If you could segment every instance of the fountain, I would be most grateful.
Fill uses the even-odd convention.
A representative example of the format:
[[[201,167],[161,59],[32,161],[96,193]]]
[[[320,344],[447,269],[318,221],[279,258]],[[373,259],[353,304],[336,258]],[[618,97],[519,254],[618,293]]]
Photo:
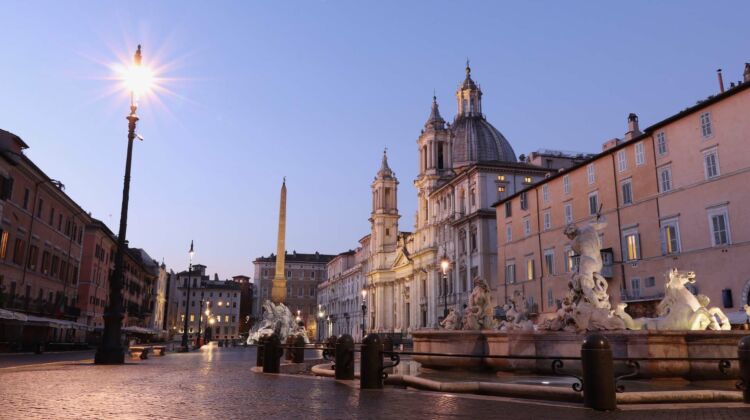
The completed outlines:
[[[459,316],[453,312],[443,321],[443,330],[416,331],[412,333],[415,352],[469,354],[475,357],[419,356],[413,358],[424,367],[442,369],[453,368],[488,369],[507,371],[528,371],[545,374],[553,373],[550,360],[508,359],[476,356],[579,357],[582,341],[587,331],[598,331],[609,340],[615,358],[736,358],[738,341],[747,332],[731,331],[727,316],[718,308],[709,306],[710,300],[704,295],[695,296],[685,286],[696,282],[695,273],[673,269],[668,272],[664,298],[657,307],[658,316],[653,318],[633,318],[625,312],[626,304],[622,303],[612,310],[607,288],[607,282],[601,274],[602,265],[599,233],[607,224],[598,215],[595,221],[581,228],[571,225],[563,232],[572,241],[571,247],[580,257],[578,272],[572,274],[562,306],[553,316],[534,325],[528,317],[528,305],[520,291],[515,292],[512,299],[505,306],[506,320],[493,324],[489,321],[488,290],[483,279],[476,279],[460,332],[457,328]],[[711,379],[723,377],[717,366],[718,362],[686,360],[662,360],[658,361],[642,361],[639,376],[644,377],[681,377],[687,379]],[[566,369],[580,370],[580,363],[565,361]],[[615,367],[621,372],[626,369],[623,363]]]

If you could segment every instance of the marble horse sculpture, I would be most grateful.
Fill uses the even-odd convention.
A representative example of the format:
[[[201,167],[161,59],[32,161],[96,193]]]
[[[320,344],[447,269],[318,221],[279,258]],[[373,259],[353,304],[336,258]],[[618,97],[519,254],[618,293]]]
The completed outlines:
[[[695,273],[690,271],[684,272],[673,269],[668,274],[669,279],[665,286],[665,295],[657,308],[658,317],[652,318],[640,318],[634,319],[624,311],[627,304],[621,302],[615,313],[624,320],[627,328],[633,330],[647,329],[652,330],[731,330],[730,322],[724,313],[717,307],[708,308],[710,301],[708,297],[700,294],[696,296],[685,285],[695,283]]]

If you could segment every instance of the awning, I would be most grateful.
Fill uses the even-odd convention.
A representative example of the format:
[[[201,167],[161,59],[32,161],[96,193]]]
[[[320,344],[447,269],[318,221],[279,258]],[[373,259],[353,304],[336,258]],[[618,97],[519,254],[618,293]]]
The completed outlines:
[[[26,322],[28,319],[27,315],[17,312],[4,309],[0,309],[0,319],[17,321]]]
[[[140,334],[155,335],[161,334],[163,332],[162,331],[146,328],[134,326],[130,326],[122,328],[122,331]]]

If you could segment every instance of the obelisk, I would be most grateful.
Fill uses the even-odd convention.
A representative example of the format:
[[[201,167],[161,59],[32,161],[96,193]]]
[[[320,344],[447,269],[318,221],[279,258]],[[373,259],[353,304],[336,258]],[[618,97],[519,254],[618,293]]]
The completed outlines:
[[[279,218],[277,244],[277,250],[275,270],[275,274],[272,283],[272,288],[271,299],[273,303],[284,303],[286,297],[285,256],[285,235],[286,213],[286,195],[285,176],[281,188],[280,199]]]

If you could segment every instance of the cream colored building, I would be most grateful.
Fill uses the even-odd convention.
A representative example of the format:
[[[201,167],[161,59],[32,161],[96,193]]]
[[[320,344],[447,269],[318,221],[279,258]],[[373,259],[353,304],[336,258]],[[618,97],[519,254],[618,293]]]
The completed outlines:
[[[482,92],[471,76],[471,69],[467,66],[465,79],[456,92],[457,114],[452,123],[446,123],[440,114],[436,97],[433,101],[431,112],[417,140],[417,176],[414,182],[417,189],[418,210],[408,232],[400,231],[397,198],[398,178],[388,165],[387,156],[383,155],[380,169],[372,183],[372,211],[370,217],[369,253],[366,266],[360,269],[366,279],[367,301],[366,331],[405,333],[422,328],[436,328],[447,306],[455,306],[461,311],[466,302],[474,279],[482,276],[494,290],[498,288],[496,221],[492,203],[540,180],[555,170],[524,161],[519,161],[513,149],[503,135],[488,122],[482,111]],[[555,165],[569,166],[579,157],[556,153]],[[449,261],[449,268],[444,279],[440,266],[442,259]]]

